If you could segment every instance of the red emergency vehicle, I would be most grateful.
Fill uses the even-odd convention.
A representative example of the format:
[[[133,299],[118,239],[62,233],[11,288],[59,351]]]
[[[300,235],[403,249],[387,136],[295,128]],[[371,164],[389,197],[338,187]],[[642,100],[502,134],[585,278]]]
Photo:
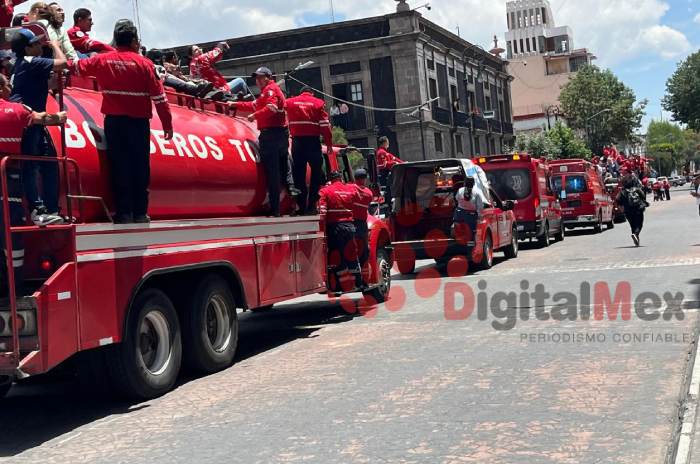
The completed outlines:
[[[614,228],[613,213],[613,201],[606,189],[597,168],[591,163],[582,159],[564,159],[550,162],[552,173],[552,189],[559,194],[565,228],[593,227],[596,232],[602,232],[604,224],[609,228]]]
[[[68,158],[58,158],[62,173],[62,210],[75,217],[75,223],[41,228],[31,226],[5,227],[5,240],[18,233],[25,241],[25,292],[11,296],[0,309],[0,397],[6,393],[14,380],[47,372],[79,353],[128,395],[139,398],[152,398],[173,388],[182,364],[204,374],[222,369],[233,363],[238,331],[237,309],[257,309],[309,294],[336,292],[328,287],[327,249],[322,217],[316,216],[265,218],[266,192],[264,172],[259,163],[256,128],[243,118],[225,114],[225,109],[188,96],[169,94],[175,130],[173,140],[166,140],[158,119],[152,120],[151,147],[150,224],[115,225],[109,222],[110,197],[100,96],[91,79],[75,81],[65,92],[65,104],[69,114],[63,141],[59,128],[51,129],[51,139],[58,149],[64,142]],[[383,222],[370,215],[370,287],[363,292],[378,303],[386,299],[391,284],[391,246],[389,229]],[[9,225],[6,172],[20,158],[4,157],[0,163],[5,223]],[[10,286],[14,284],[11,249],[8,257]],[[48,111],[56,112],[58,104],[50,97]],[[291,212],[289,198],[283,199],[283,212]]]
[[[563,240],[565,235],[561,206],[557,195],[552,191],[550,179],[551,175],[549,164],[546,160],[532,157],[527,154],[516,154],[509,155],[495,155],[473,159],[485,171],[491,187],[497,192],[500,198],[514,201],[518,233],[520,240],[536,238],[543,247],[549,246],[551,239]]]
[[[513,212],[514,204],[511,200],[501,200],[496,192],[489,188],[485,173],[469,159],[445,159],[417,162],[409,162],[393,166],[392,172],[392,198],[387,200],[390,206],[386,219],[391,229],[395,263],[402,274],[414,273],[416,260],[433,259],[439,264],[443,264],[455,256],[465,256],[472,262],[488,270],[493,264],[494,252],[502,250],[509,259],[518,255],[517,223]],[[463,179],[467,176],[474,177],[476,181],[475,189],[481,191],[484,199],[484,207],[477,225],[476,238],[467,244],[455,236],[453,218],[455,209],[454,186],[455,179]]]

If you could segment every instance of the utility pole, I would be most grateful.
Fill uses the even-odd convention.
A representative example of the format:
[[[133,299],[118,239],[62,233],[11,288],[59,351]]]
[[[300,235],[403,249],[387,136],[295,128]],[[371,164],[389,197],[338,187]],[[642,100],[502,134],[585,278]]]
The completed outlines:
[[[334,13],[334,9],[333,0],[329,0],[330,5],[331,23],[333,23],[335,22]]]

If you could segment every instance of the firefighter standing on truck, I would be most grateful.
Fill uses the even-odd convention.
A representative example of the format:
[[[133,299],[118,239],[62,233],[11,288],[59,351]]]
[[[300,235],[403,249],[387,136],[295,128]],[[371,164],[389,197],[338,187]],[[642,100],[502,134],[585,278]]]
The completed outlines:
[[[26,128],[36,126],[60,125],[66,121],[66,113],[49,114],[45,112],[35,112],[30,108],[22,104],[10,102],[6,99],[10,96],[12,90],[8,80],[4,75],[0,74],[0,155],[21,155],[22,138]],[[22,200],[23,191],[21,180],[21,169],[16,165],[9,164],[7,171],[9,200],[10,226],[25,226],[26,220]],[[21,273],[24,261],[24,251],[23,242],[20,234],[12,234],[12,257],[16,287],[20,287],[23,280]],[[0,242],[4,242],[5,237],[3,233]],[[3,220],[0,208],[0,224]]]
[[[355,240],[359,263],[364,283],[369,282],[369,270],[368,266],[369,254],[369,234],[367,222],[369,207],[373,200],[374,195],[371,189],[366,186],[368,175],[366,169],[357,169],[354,174],[355,180],[355,186],[357,194],[354,200],[352,209],[354,224],[356,231],[355,236]]]
[[[95,76],[103,96],[102,111],[105,116],[104,126],[116,214],[114,219],[115,223],[146,223],[151,221],[147,214],[148,204],[148,188],[150,181],[150,120],[152,116],[152,102],[154,103],[163,127],[163,136],[166,141],[173,137],[172,117],[162,83],[157,79],[153,63],[139,53],[140,45],[137,28],[129,21],[121,20],[116,23],[114,34],[116,51],[96,55],[91,58],[75,61],[68,65],[76,75]]]
[[[256,121],[259,132],[259,141],[261,161],[265,171],[270,205],[270,215],[274,217],[280,217],[280,185],[281,179],[286,179],[290,195],[295,195],[299,193],[294,186],[288,161],[289,137],[285,107],[286,100],[280,88],[272,78],[272,72],[267,67],[260,67],[253,75],[260,90],[260,96],[253,102],[228,102],[229,107],[235,110],[240,109],[253,112],[247,117],[250,122]]]
[[[292,138],[293,177],[295,185],[300,191],[297,201],[300,214],[316,214],[316,205],[322,177],[322,151],[320,137],[322,135],[328,154],[332,153],[332,135],[330,122],[323,100],[315,97],[310,87],[304,87],[298,96],[288,99],[286,105],[289,128]],[[310,168],[311,172],[310,184],[307,189],[306,180],[307,164]]]
[[[347,185],[342,182],[342,173],[333,170],[329,177],[330,183],[321,189],[319,202],[320,212],[325,219],[329,258],[328,263],[333,270],[330,276],[330,288],[341,291],[348,291],[361,286],[361,273],[359,265],[355,240],[356,231],[354,224],[352,209],[357,197],[357,191],[355,185]]]

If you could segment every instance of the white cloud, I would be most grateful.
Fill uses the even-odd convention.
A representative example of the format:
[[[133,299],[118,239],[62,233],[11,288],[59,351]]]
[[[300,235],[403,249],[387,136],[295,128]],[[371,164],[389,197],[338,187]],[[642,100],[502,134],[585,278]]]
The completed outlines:
[[[679,31],[664,25],[656,25],[640,31],[639,38],[640,42],[644,44],[650,49],[656,52],[664,59],[671,59],[679,57],[691,49],[690,43],[685,35]]]
[[[694,18],[694,22],[700,24],[700,13],[698,13]]]

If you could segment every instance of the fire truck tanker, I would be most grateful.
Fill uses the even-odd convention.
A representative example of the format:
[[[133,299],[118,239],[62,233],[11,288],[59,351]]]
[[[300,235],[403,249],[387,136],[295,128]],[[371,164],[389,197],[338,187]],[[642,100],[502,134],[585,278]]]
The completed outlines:
[[[266,218],[265,173],[258,162],[257,133],[251,124],[202,101],[170,93],[175,131],[173,140],[165,141],[158,119],[152,120],[151,153],[150,224],[113,225],[109,219],[109,169],[104,150],[103,117],[100,113],[101,96],[89,81],[65,90],[64,103],[70,117],[65,127],[65,158],[59,158],[62,178],[62,209],[76,217],[73,224],[42,227],[5,227],[5,238],[20,236],[24,242],[24,291],[11,295],[0,309],[0,397],[7,393],[14,380],[47,372],[77,355],[103,370],[108,380],[129,396],[148,399],[167,392],[175,383],[182,365],[201,373],[211,373],[233,364],[238,332],[237,309],[254,309],[317,293],[340,294],[339,289],[330,288],[323,220],[318,216]],[[376,303],[384,301],[389,293],[392,264],[390,236],[384,223],[370,216],[371,254],[370,287],[357,290]],[[6,156],[0,165],[2,177],[18,160]],[[60,153],[63,141],[58,127],[50,135]],[[8,260],[8,269],[19,250],[11,249]],[[11,287],[17,277],[11,269],[7,277]],[[49,98],[49,111],[58,110],[56,101]],[[291,200],[284,198],[283,207],[290,213]],[[333,152],[327,156],[331,167],[335,162]]]

